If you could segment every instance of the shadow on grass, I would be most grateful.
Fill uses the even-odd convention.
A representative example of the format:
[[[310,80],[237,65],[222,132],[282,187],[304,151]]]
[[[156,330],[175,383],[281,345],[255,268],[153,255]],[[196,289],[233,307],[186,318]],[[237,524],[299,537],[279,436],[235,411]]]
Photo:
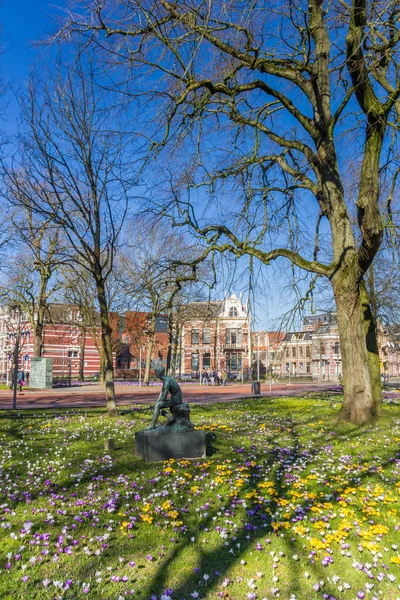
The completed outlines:
[[[275,531],[274,514],[281,505],[283,500],[292,500],[288,495],[289,488],[286,475],[291,475],[293,466],[301,459],[311,465],[319,455],[322,448],[313,440],[314,447],[311,451],[302,447],[294,424],[290,421],[292,442],[290,449],[277,447],[268,453],[266,460],[263,453],[257,455],[255,459],[257,463],[273,469],[274,474],[272,478],[276,492],[269,505],[270,513],[264,514],[265,506],[258,504],[252,506],[234,540],[230,539],[227,547],[224,541],[214,548],[204,547],[201,542],[202,531],[213,526],[214,519],[218,517],[219,508],[210,511],[206,520],[202,522],[201,527],[187,532],[187,538],[194,537],[194,542],[186,541],[176,546],[165,560],[159,566],[151,582],[142,590],[142,594],[160,594],[167,587],[170,573],[172,569],[179,571],[179,560],[186,547],[194,543],[198,553],[197,569],[187,576],[174,591],[173,597],[178,599],[189,598],[191,593],[197,591],[201,598],[204,584],[198,574],[211,573],[217,568],[219,584],[240,560],[243,555],[258,543],[262,543],[265,536],[278,537],[285,548],[284,554],[289,557],[297,554],[303,558],[302,568],[304,568],[304,538],[288,534],[280,537],[280,530]],[[320,563],[312,559],[307,561],[306,568],[309,572],[312,580],[325,582],[322,592],[335,598],[338,594],[337,589],[325,579],[330,572]],[[285,571],[285,584],[292,595],[304,591],[299,576],[299,565],[296,560],[290,559],[290,568]],[[321,501],[321,499],[297,501],[296,512],[296,521],[302,522],[305,515],[309,514],[313,506]],[[335,486],[331,484],[325,493],[335,497],[333,501],[340,497],[341,482]],[[256,491],[259,480],[253,476],[245,488],[246,495]],[[342,433],[346,437],[358,438],[363,432],[364,428],[357,428],[351,432]],[[266,577],[268,589],[280,586],[272,581],[272,574]],[[211,575],[207,592],[217,587],[217,582],[213,583]],[[389,457],[379,465],[382,469],[393,460]],[[230,549],[240,543],[240,551],[230,552]],[[372,473],[366,472],[356,477],[361,480]],[[305,520],[305,524],[309,526],[309,520]],[[303,421],[302,426],[308,423]]]
[[[273,422],[271,429],[278,429],[277,433],[270,434],[266,439],[271,448],[268,452],[253,446],[251,438],[247,440],[247,451],[243,453],[243,463],[250,462],[250,454],[255,463],[248,482],[242,487],[244,491],[232,496],[233,488],[226,490],[226,497],[230,499],[229,511],[233,513],[243,507],[241,499],[248,494],[259,493],[258,485],[261,481],[257,475],[269,472],[269,480],[273,481],[276,493],[271,496],[268,504],[253,501],[235,535],[235,541],[231,536],[212,546],[204,546],[201,540],[204,530],[215,527],[215,522],[220,522],[221,507],[209,508],[207,517],[199,524],[191,523],[183,541],[175,544],[167,556],[156,563],[154,575],[149,583],[143,586],[138,595],[144,595],[147,600],[151,594],[161,594],[168,585],[171,571],[182,572],[181,558],[186,549],[195,545],[198,557],[196,566],[200,574],[213,573],[218,569],[218,583],[227,576],[247,551],[254,550],[255,543],[263,543],[265,536],[278,537],[288,558],[298,553],[303,559],[302,568],[306,558],[303,546],[305,539],[288,533],[280,537],[281,528],[275,532],[274,520],[283,500],[293,501],[289,493],[294,466],[300,462],[302,471],[319,457],[330,441],[325,430],[322,434],[316,430],[311,442],[311,448],[300,443],[300,430],[320,421],[320,416],[300,421],[284,417],[284,411],[278,410],[281,414],[279,423]],[[117,461],[113,468],[104,472],[105,479],[111,475],[113,480],[107,484],[111,493],[119,475],[131,476],[140,470],[146,475],[154,470],[154,465],[147,465],[129,455],[116,452]],[[188,573],[174,590],[173,600],[190,599],[190,594],[196,590],[201,594],[203,589],[208,592],[217,586],[211,574],[208,585],[204,581],[199,587],[199,574],[193,571]],[[286,585],[294,595],[303,590],[298,575],[298,563],[290,558],[290,568],[285,571]],[[304,499],[296,501],[296,513],[293,518],[308,525],[309,521],[304,519],[319,500]],[[365,427],[353,428],[335,431],[335,439],[345,439],[357,440],[366,431]],[[307,562],[307,569],[315,580],[325,579],[329,572],[319,563]],[[68,491],[75,490],[76,480],[63,480],[54,488],[47,490],[42,498],[62,489]],[[100,569],[103,558],[93,558],[92,568],[87,563],[78,569],[78,578],[85,580],[96,562]],[[128,546],[132,543],[132,551],[147,553],[146,538],[123,542]],[[226,455],[230,441],[227,439],[215,444],[215,457]],[[343,483],[332,484],[325,492],[334,496],[334,500],[340,496],[339,488]],[[107,553],[107,559],[118,557],[122,549],[116,543]],[[88,472],[78,481],[82,487],[93,480],[93,473]],[[290,441],[281,444],[279,428],[289,433]],[[393,460],[392,456],[382,457],[379,467],[383,468]],[[336,590],[326,582],[323,592],[335,596]],[[80,449],[79,444],[86,441],[82,438],[76,442],[80,451],[78,460],[84,460],[84,446]],[[115,513],[126,500],[121,493],[115,504]],[[270,574],[263,576],[269,588],[276,587]],[[254,416],[264,421],[263,406],[257,406],[258,412]],[[356,476],[360,480],[371,475],[370,471]],[[101,441],[97,439],[95,450],[101,453]],[[75,413],[88,416],[88,411],[80,410]],[[154,528],[151,543],[159,532]],[[227,406],[222,409],[222,413],[232,408]],[[216,414],[209,408],[205,413]],[[100,416],[97,412],[91,416]]]

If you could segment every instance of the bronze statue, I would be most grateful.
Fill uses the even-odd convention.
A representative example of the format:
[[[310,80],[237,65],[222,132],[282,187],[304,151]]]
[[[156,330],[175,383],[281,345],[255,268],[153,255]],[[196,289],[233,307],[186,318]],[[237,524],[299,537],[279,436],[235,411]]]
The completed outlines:
[[[157,432],[180,431],[192,430],[194,427],[190,420],[190,410],[188,404],[182,401],[182,391],[176,380],[172,377],[165,374],[165,368],[161,365],[157,365],[154,369],[155,376],[163,382],[162,389],[155,405],[151,424],[145,430],[152,430],[157,429]],[[156,428],[157,421],[160,414],[168,418],[166,425]],[[163,409],[170,408],[171,416]],[[170,394],[169,398],[166,397]]]

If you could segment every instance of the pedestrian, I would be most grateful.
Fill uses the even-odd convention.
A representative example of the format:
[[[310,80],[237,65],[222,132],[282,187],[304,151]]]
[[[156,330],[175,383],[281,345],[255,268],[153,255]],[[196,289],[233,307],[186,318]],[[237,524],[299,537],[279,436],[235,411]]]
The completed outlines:
[[[222,385],[225,386],[226,386],[227,380],[227,375],[226,371],[222,371]]]
[[[25,374],[25,379],[26,385],[29,385],[30,373],[27,371]]]
[[[25,384],[24,375],[24,373],[21,369],[17,374],[17,386],[19,386],[19,391],[22,392],[22,388]]]
[[[10,390],[13,389],[14,381],[14,364],[13,364],[10,369],[9,374],[9,388]]]
[[[217,372],[214,369],[213,374],[214,384],[217,385],[219,385],[219,381]]]
[[[214,385],[214,371],[211,371],[210,374],[210,379],[211,385]]]
[[[203,371],[202,376],[202,383],[203,385],[207,385],[208,383],[208,375],[207,371]]]

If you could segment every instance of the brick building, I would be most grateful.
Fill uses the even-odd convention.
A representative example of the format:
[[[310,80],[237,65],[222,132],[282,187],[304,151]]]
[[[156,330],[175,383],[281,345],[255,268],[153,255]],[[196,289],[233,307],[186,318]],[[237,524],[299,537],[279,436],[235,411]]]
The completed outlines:
[[[151,360],[163,364],[165,367],[167,363],[168,343],[168,318],[164,315],[157,315],[153,326],[151,313],[138,311],[128,311],[124,317],[114,315],[114,337],[118,342],[116,348],[116,367],[121,370],[138,369],[141,361],[142,370],[145,366],[145,362],[149,343],[151,327],[154,327],[155,331],[154,339],[151,345]]]
[[[94,322],[92,327],[84,327],[82,317],[76,307],[70,305],[53,303],[48,306],[43,333],[42,357],[53,359],[53,377],[78,379],[81,363],[83,368],[84,377],[89,378],[100,371],[100,353],[101,334],[97,315],[93,316]],[[7,375],[11,367],[17,333],[18,314],[3,305],[0,309],[0,367],[2,375]],[[26,372],[30,372],[33,349],[33,331],[27,313],[21,312],[20,317],[20,340],[19,347],[18,368]]]
[[[247,305],[233,293],[231,296],[221,301],[201,302],[190,303],[181,308],[180,313],[181,328],[179,334],[179,345],[176,372],[182,377],[188,377],[197,378],[201,372],[213,370],[226,372],[229,379],[245,380],[249,378],[251,363],[250,318]]]

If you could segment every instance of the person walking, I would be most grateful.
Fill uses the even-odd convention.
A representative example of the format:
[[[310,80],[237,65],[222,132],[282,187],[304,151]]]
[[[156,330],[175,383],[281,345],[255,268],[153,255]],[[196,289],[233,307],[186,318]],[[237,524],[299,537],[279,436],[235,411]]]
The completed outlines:
[[[13,364],[10,369],[9,374],[9,389],[11,390],[13,389],[14,381],[14,364]]]
[[[207,385],[208,383],[208,375],[207,371],[203,371],[202,376],[202,383],[203,385]]]
[[[226,386],[227,380],[227,375],[226,371],[222,371],[222,385],[225,386]]]
[[[24,373],[21,369],[17,374],[17,388],[19,385],[19,391],[22,392],[22,388],[25,384],[24,375]]]

